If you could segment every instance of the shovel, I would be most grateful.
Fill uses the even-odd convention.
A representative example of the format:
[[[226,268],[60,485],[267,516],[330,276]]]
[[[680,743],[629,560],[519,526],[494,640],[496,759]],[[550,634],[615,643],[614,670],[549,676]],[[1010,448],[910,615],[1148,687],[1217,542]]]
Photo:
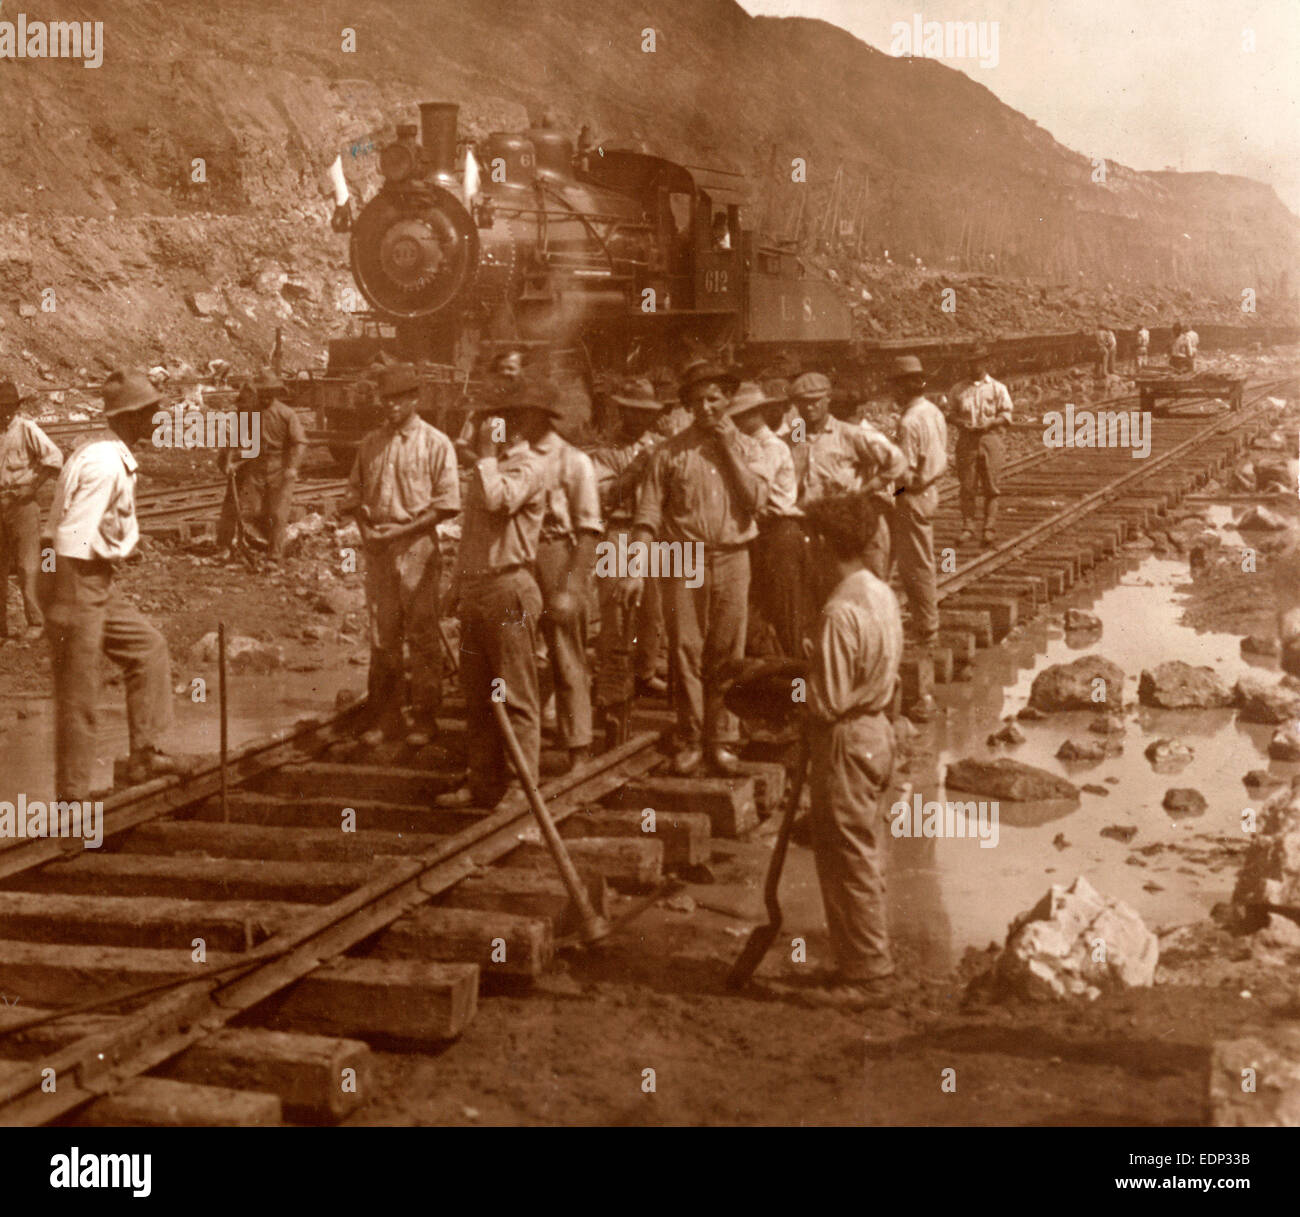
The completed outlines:
[[[779,831],[765,879],[764,898],[769,922],[754,929],[726,978],[726,987],[731,990],[738,990],[747,984],[776,940],[782,926],[783,916],[779,901],[779,886],[790,837],[801,800],[809,758],[809,750],[806,738],[801,739],[797,773],[792,794]]]

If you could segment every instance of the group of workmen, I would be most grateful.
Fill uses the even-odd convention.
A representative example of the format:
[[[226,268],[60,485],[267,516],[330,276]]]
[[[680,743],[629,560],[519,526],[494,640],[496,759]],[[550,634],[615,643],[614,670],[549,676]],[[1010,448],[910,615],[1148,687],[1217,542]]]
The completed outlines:
[[[899,420],[895,440],[835,400],[830,378],[812,370],[787,383],[742,381],[729,369],[700,359],[683,369],[673,390],[634,380],[610,395],[618,430],[609,443],[583,451],[558,434],[561,411],[553,385],[526,373],[517,352],[497,359],[492,384],[455,441],[420,417],[421,379],[411,365],[386,365],[375,377],[384,420],[359,445],[342,513],[355,519],[362,545],[370,647],[369,687],[362,726],[368,739],[402,738],[416,747],[436,736],[448,617],[459,619],[458,657],[467,721],[466,781],[437,800],[444,807],[493,806],[540,772],[543,685],[553,687],[561,769],[581,763],[594,742],[588,619],[600,611],[596,653],[629,640],[641,692],[671,691],[677,730],[671,765],[677,774],[739,771],[740,724],[724,702],[724,680],[751,647],[805,663],[813,839],[840,981],[856,1000],[878,997],[891,972],[875,804],[893,769],[890,718],[903,645],[902,613],[887,580],[896,562],[917,646],[932,645],[938,631],[933,523],[953,425],[966,541],[975,536],[977,497],[984,496],[983,541],[994,538],[1002,430],[1011,420],[1011,400],[979,349],[946,417],[924,394],[925,374],[914,356],[896,360],[890,382]],[[129,783],[186,770],[193,762],[167,753],[161,743],[170,722],[171,684],[166,642],[114,584],[115,571],[138,544],[133,445],[145,439],[162,396],[144,375],[129,372],[111,375],[102,388],[108,438],[85,440],[66,461],[34,423],[17,415],[17,393],[0,384],[0,570],[18,565],[30,629],[44,629],[55,659],[57,795],[68,799],[92,797],[102,656],[124,668],[131,745],[123,776]],[[264,460],[251,487],[273,551],[279,549],[306,437],[273,376],[262,374],[243,401],[262,411]],[[666,543],[691,559],[649,577],[632,566],[597,577],[597,545],[623,538],[625,553],[638,542]],[[445,580],[438,525],[460,515],[455,567]],[[42,572],[37,490],[57,476]],[[228,502],[221,527],[227,542],[243,511]],[[666,633],[668,683],[661,676],[660,638]],[[526,773],[510,762],[509,733]],[[543,641],[549,679],[538,673]]]

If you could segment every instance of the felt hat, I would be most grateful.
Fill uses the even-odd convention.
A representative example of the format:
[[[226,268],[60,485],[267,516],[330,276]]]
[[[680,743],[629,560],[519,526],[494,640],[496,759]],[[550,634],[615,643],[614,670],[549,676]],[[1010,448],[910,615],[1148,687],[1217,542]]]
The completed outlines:
[[[129,370],[111,372],[101,387],[105,416],[112,416],[145,409],[156,405],[163,400],[162,395],[143,373]]]

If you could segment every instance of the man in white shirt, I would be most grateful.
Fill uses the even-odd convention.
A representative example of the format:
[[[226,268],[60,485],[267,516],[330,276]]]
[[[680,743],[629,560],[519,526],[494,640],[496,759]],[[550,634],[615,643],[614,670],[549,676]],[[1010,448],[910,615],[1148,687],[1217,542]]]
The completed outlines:
[[[105,655],[124,670],[131,741],[125,781],[131,785],[166,774],[188,772],[190,763],[162,752],[161,740],[171,721],[171,682],[166,640],[114,586],[115,567],[132,554],[140,538],[135,510],[136,462],[129,447],[151,434],[153,410],[163,399],[142,373],[114,371],[103,384],[104,414],[111,437],[83,442],[67,460],[57,482],[49,520],[53,533],[54,569],[41,588],[46,602],[46,632],[51,644],[56,706],[56,797],[83,800],[93,792],[102,660]]]
[[[1136,336],[1136,368],[1140,369],[1146,366],[1149,350],[1150,334],[1148,329],[1144,325],[1139,327]]]
[[[1012,422],[1012,401],[1004,384],[995,380],[989,372],[990,350],[979,345],[970,355],[971,381],[954,387],[949,396],[952,406],[951,420],[957,429],[955,452],[963,526],[958,541],[965,544],[974,537],[978,494],[982,490],[984,498],[984,519],[981,537],[985,544],[992,543],[994,539],[1003,451],[1001,434]]]

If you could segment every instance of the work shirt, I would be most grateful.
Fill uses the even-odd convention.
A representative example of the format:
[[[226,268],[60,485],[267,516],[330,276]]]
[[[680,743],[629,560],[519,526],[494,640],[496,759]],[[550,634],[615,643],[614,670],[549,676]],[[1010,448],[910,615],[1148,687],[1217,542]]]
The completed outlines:
[[[40,471],[44,469],[57,475],[63,464],[63,457],[59,449],[34,422],[16,414],[0,437],[0,503],[30,498],[34,492]]]
[[[889,586],[864,569],[845,577],[833,591],[822,610],[817,627],[817,639],[808,678],[808,709],[815,719],[830,723],[856,713],[881,713],[888,708],[897,682],[903,647],[902,621],[897,598]]]
[[[98,440],[85,440],[68,458],[57,481],[50,515],[56,557],[121,561],[130,555],[138,543],[139,535],[134,496],[138,464],[127,446],[116,438]]]
[[[936,405],[923,396],[916,396],[908,403],[900,419],[899,432],[899,444],[907,463],[907,469],[898,481],[909,493],[916,494],[924,492],[942,476],[947,467],[947,425],[942,413]]]
[[[485,576],[513,567],[532,565],[535,559],[546,500],[546,472],[544,458],[520,438],[511,443],[501,456],[478,460],[471,475],[466,498],[457,568],[463,577]]]
[[[752,541],[757,534],[756,518],[745,509],[733,489],[714,440],[693,426],[657,448],[638,489],[634,523],[659,538],[704,543],[712,546],[735,547]],[[735,434],[743,462],[752,463],[754,450],[745,436]],[[756,510],[762,512],[766,488],[762,481]]]
[[[576,541],[578,533],[584,531],[599,535],[603,530],[598,482],[592,459],[553,430],[531,446],[543,459],[546,477],[546,502],[541,531],[542,538]]]
[[[869,424],[852,424],[829,415],[824,426],[818,433],[807,432],[802,441],[790,443],[798,488],[798,501],[801,506],[828,496],[861,491],[873,478],[882,477],[888,482],[902,475],[907,465],[903,453],[884,435]]]
[[[1137,332],[1136,340],[1138,349],[1144,351],[1148,349],[1150,336],[1148,330],[1144,327]]]
[[[1193,330],[1187,330],[1186,335],[1190,348],[1190,353],[1194,356],[1198,353],[1199,347],[1199,335]]]
[[[590,453],[597,479],[601,505],[607,515],[629,517],[633,513],[637,488],[647,468],[651,453],[664,439],[654,431],[647,431],[635,442],[619,446],[593,449]]]
[[[965,430],[983,431],[1000,421],[1010,422],[1012,418],[1012,402],[1006,386],[986,373],[981,379],[958,386],[950,396],[955,402],[955,422]]]
[[[767,485],[767,498],[759,517],[762,523],[782,518],[802,516],[802,512],[797,505],[798,489],[793,458],[789,446],[764,423],[758,430],[748,436],[754,453],[751,466],[763,479]]]
[[[252,463],[258,476],[269,478],[280,474],[288,467],[292,448],[307,445],[307,435],[301,419],[291,407],[277,399],[260,410],[260,454]]]
[[[1180,356],[1189,358],[1193,356],[1194,350],[1189,333],[1185,332],[1176,337],[1173,342],[1171,350],[1171,356]]]
[[[435,508],[454,514],[461,507],[456,455],[449,437],[413,413],[397,430],[384,426],[369,432],[361,442],[352,468],[344,510],[368,507],[371,524],[405,524]]]

